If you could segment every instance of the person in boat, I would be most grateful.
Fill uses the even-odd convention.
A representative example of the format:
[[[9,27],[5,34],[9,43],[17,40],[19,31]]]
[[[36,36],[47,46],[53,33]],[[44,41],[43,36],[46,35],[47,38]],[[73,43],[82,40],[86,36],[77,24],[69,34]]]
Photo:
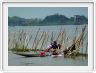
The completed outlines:
[[[58,49],[58,46],[56,41],[53,41],[52,46],[51,48],[56,49]]]
[[[75,44],[73,44],[73,45],[68,48],[68,47],[63,51],[64,53],[64,55],[68,55],[66,54],[73,52],[75,50],[76,50]]]
[[[58,54],[57,50],[61,48],[61,45],[56,43],[58,42],[56,41],[52,41],[54,42],[51,42],[50,46],[49,44],[46,50],[44,51],[48,52],[52,52],[52,55],[57,55]]]
[[[61,44],[57,44],[57,41],[52,41],[54,42],[51,42],[50,46],[49,44],[46,50],[44,51],[47,52],[52,52],[52,55],[55,55],[59,54],[57,50],[59,49],[60,51],[61,47]]]
[[[52,55],[58,55],[57,49],[59,48],[57,47],[61,48],[60,47],[59,45],[58,47],[57,41],[53,41],[51,48],[52,48]]]
[[[46,47],[45,52],[50,52],[51,48],[52,50],[52,43],[53,45],[52,41],[51,44],[49,44],[47,48]]]
[[[61,49],[61,44],[58,44],[58,49]]]
[[[68,46],[63,52],[64,52],[64,55],[67,55],[69,51],[69,50]]]
[[[70,48],[70,50],[71,52],[75,50],[76,50],[75,44],[73,44]]]

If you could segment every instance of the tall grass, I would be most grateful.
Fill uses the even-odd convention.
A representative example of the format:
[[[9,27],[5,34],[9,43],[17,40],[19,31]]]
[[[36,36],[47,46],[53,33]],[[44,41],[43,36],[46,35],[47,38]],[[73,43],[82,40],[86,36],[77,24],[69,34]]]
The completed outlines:
[[[19,33],[14,33],[13,39],[10,39],[12,40],[8,43],[10,44],[10,43],[12,44],[10,45],[14,47],[9,47],[9,49],[11,49],[13,51],[29,51],[31,49],[28,49],[28,43],[29,45],[31,38],[32,40],[32,35],[31,35],[25,31],[23,30],[21,31],[17,32]],[[11,38],[10,36],[9,38]],[[11,41],[12,41],[13,42],[11,42]]]
[[[74,30],[75,34],[73,37],[73,39],[70,39],[68,33],[64,27],[64,29],[60,29],[59,32],[55,32],[51,31],[50,33],[46,31],[42,31],[41,33],[40,28],[38,29],[35,35],[33,34],[35,33],[33,32],[30,33],[34,33],[32,34],[29,33],[31,32],[27,32],[23,30],[16,32],[15,31],[12,38],[10,31],[8,37],[9,38],[8,41],[8,49],[11,49],[13,51],[22,51],[20,52],[33,51],[44,50],[50,43],[51,42],[55,40],[56,40],[58,44],[61,44],[61,48],[60,50],[61,52],[66,48],[72,45],[73,44],[77,45],[76,46],[76,48],[80,49],[78,50],[85,48],[86,47],[82,47],[82,45],[87,47],[86,48],[85,53],[87,53],[88,47],[87,48],[88,44],[88,41],[84,43],[84,41],[88,39],[88,32],[84,31],[87,30],[86,26],[83,27],[81,32],[78,32],[78,28],[76,26],[75,32]],[[30,48],[29,46],[31,42],[32,47]],[[33,37],[34,35],[35,37]],[[32,41],[33,39],[33,43]]]

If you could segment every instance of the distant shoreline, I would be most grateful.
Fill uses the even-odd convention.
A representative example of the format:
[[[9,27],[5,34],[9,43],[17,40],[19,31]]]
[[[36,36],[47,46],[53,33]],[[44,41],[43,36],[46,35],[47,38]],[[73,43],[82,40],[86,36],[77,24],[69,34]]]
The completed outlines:
[[[45,26],[58,25],[79,25],[88,24],[88,18],[87,18],[84,16],[80,15],[76,15],[72,17],[69,18],[64,15],[56,14],[52,15],[50,15],[45,17],[42,21],[42,19],[35,18],[31,19],[27,19],[16,16],[10,17],[8,15],[8,25],[11,26]]]
[[[37,26],[65,26],[63,25],[36,25]],[[82,25],[89,25],[87,24],[79,24]],[[8,25],[10,27],[14,27],[16,26],[12,26]],[[25,27],[28,26],[27,24]],[[76,24],[71,24],[74,25]],[[33,25],[29,25],[32,26],[33,26]],[[19,24],[18,26],[20,26]],[[66,23],[66,25],[67,25],[67,24]],[[77,25],[78,25],[78,24],[77,23]],[[69,24],[69,26],[70,26],[70,25]],[[35,26],[35,25],[34,25],[34,26]]]

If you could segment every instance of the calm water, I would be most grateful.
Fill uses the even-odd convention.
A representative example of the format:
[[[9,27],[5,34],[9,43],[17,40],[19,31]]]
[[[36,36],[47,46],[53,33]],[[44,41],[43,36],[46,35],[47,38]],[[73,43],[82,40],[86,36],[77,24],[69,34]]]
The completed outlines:
[[[57,57],[55,58],[51,56],[45,57],[30,57],[28,58],[17,55],[10,53],[8,55],[8,65],[11,66],[87,66],[88,64],[87,58],[82,57],[72,58],[64,58],[63,56]]]
[[[46,57],[32,57],[28,58],[13,54],[14,53],[9,52],[8,55],[8,65],[11,66],[87,66],[88,64],[88,58],[83,57],[71,58],[65,58],[62,56],[55,58],[50,56]],[[69,25],[65,25],[63,26],[32,26],[34,27],[30,26],[23,26],[9,27],[9,36],[11,37],[11,41],[13,39],[14,35],[14,33],[16,33],[23,30],[27,32],[27,33],[31,35],[31,34],[35,36],[32,36],[33,39],[31,39],[31,41],[30,41],[28,46],[29,48],[32,47],[32,42],[35,40],[32,40],[35,38],[36,33],[40,27],[40,32],[46,31],[46,33],[47,31],[50,36],[52,31],[54,34],[54,35],[59,32],[65,30],[66,30],[66,34],[70,41],[73,37],[74,37],[76,33],[75,31],[79,32],[77,33],[81,32],[81,28],[85,25],[74,25],[76,26],[72,25],[68,26]],[[81,50],[79,51],[84,53],[86,49],[84,48],[87,46],[83,46],[83,49],[79,49]],[[50,41],[48,40],[49,42],[47,42],[47,46],[49,43]],[[87,40],[83,41],[86,43]],[[78,28],[78,30],[75,29]],[[46,47],[45,45],[44,47]]]

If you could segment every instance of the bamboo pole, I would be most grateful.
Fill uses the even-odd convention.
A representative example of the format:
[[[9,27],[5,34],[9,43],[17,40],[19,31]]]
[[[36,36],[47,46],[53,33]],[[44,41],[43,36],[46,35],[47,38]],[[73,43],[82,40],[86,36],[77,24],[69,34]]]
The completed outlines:
[[[65,43],[69,41],[67,39],[68,37],[66,39],[66,30],[64,28],[64,39],[63,37],[64,41],[64,48],[66,48],[67,44]]]
[[[44,32],[43,32],[40,37],[40,38],[36,44],[35,48],[34,48],[35,50],[38,46],[44,34]]]
[[[46,33],[44,33],[43,42],[42,40],[41,49],[43,46],[44,42],[46,38]]]
[[[52,31],[51,42],[53,41],[53,33]]]
[[[27,48],[29,43],[32,38],[32,34],[29,38],[29,39],[25,47],[26,48]]]
[[[38,34],[40,30],[40,27],[37,32],[33,43],[32,48],[33,49],[35,45]]]
[[[86,27],[85,27],[81,29],[83,30],[82,31],[80,35],[77,39],[75,43],[73,43],[77,46],[75,47],[79,49],[80,47],[81,41],[84,41],[82,40]]]
[[[62,37],[60,45],[61,43],[61,50],[64,50],[64,45],[66,45],[62,43],[64,43],[64,32],[63,30]]]
[[[61,34],[62,26],[57,36],[56,40],[57,42]]]
[[[82,28],[82,31],[80,35],[76,40],[75,42],[73,42],[72,46],[70,48],[71,51],[71,48],[75,45],[76,50],[71,52],[71,53],[68,54],[69,57],[71,54],[75,54],[76,55],[80,48],[81,43],[85,30],[86,27]],[[74,39],[72,40],[74,41]]]
[[[22,37],[24,37],[23,39],[24,41],[22,43],[23,44],[23,49],[25,49],[26,38],[27,38],[27,35],[26,32],[24,33]],[[24,36],[25,36],[25,37]]]
[[[57,42],[61,34],[61,32],[59,32],[59,34],[57,36],[56,40]]]
[[[10,45],[11,41],[10,36],[10,32],[8,32],[8,49],[10,49]]]
[[[47,33],[47,36],[45,46],[47,46],[47,42],[48,42],[49,35]]]
[[[85,54],[88,54],[88,43],[87,41],[86,47]]]

